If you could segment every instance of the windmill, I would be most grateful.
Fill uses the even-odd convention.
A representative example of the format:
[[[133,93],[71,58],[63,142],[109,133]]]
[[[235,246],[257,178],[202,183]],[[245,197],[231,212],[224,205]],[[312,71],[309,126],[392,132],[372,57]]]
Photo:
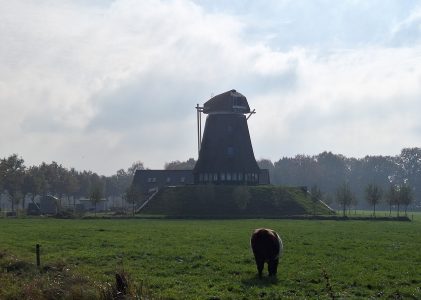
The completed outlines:
[[[204,183],[227,184],[259,184],[260,170],[255,159],[248,128],[247,121],[256,110],[251,111],[245,96],[235,90],[231,90],[213,97],[209,100],[201,108],[198,103],[196,107],[197,113],[197,127],[198,149],[199,155],[198,160],[193,171],[195,183],[200,184]],[[202,139],[202,113],[207,115]]]

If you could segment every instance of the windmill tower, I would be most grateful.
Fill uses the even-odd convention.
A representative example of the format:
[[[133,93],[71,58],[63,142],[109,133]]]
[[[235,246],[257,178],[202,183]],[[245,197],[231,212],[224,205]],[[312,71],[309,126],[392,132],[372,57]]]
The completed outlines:
[[[235,90],[232,90],[213,97],[205,103],[203,107],[197,105],[198,137],[199,156],[193,172],[195,184],[202,184],[210,183],[219,184],[230,184],[234,185],[249,184],[249,185],[258,184],[261,171],[257,164],[254,155],[247,123],[248,118],[255,112],[250,110],[246,97]],[[201,113],[207,114],[203,136],[203,140],[201,134]]]

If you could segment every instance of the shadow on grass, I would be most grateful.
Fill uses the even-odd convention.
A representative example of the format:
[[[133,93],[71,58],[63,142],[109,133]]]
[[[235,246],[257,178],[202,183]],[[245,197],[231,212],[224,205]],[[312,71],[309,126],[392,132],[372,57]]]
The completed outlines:
[[[252,277],[247,279],[244,279],[241,281],[243,285],[249,287],[253,286],[262,287],[266,287],[278,284],[279,281],[277,277],[276,276],[272,277],[265,277],[259,278],[258,275],[256,275]]]

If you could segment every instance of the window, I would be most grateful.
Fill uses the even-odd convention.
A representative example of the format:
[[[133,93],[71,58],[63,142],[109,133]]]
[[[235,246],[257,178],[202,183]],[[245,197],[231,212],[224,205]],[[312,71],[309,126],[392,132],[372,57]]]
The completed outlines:
[[[223,173],[220,173],[220,177],[223,182],[225,179],[225,173],[221,172]]]
[[[218,181],[218,174],[216,173],[213,174],[213,179],[214,181]]]
[[[204,181],[208,181],[208,173],[205,173],[204,176]]]
[[[235,181],[237,180],[237,173],[234,172],[232,175],[232,180]]]
[[[231,181],[231,173],[227,173],[226,177],[227,181]]]
[[[169,177],[167,177],[166,180],[167,183],[170,183],[171,182],[171,178]]]
[[[243,180],[243,173],[239,172],[241,173],[238,173],[238,180],[241,181]]]
[[[181,177],[180,180],[180,182],[184,183],[185,181],[185,177]]]
[[[199,175],[199,181],[202,182],[203,180],[203,175],[201,172]]]
[[[149,178],[148,177],[148,181],[149,183],[156,182],[156,178],[151,178],[153,177]]]

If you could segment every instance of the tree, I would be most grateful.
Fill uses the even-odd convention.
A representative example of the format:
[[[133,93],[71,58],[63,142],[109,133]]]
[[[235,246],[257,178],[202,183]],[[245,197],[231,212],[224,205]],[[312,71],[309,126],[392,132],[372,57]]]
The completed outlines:
[[[24,160],[16,154],[13,154],[7,158],[5,158],[0,160],[0,175],[2,184],[4,189],[8,191],[11,200],[12,210],[13,212],[15,209],[15,203],[19,200],[21,193],[22,186],[24,178],[25,170]]]
[[[317,214],[316,213],[316,205],[320,200],[322,196],[322,193],[320,189],[317,185],[313,185],[311,188],[310,192],[311,196],[311,200],[313,204],[313,215]]]
[[[93,205],[94,203],[94,211],[96,217],[97,206],[97,202],[98,204],[101,200],[103,196],[102,189],[99,185],[95,185],[92,189],[90,195],[90,200]]]
[[[74,194],[78,197],[86,197],[91,194],[90,193],[92,189],[92,183],[93,173],[90,171],[84,171],[80,172],[76,175],[79,183],[79,188],[77,192]]]
[[[137,161],[132,163],[131,167],[128,168],[127,173],[132,176],[134,176],[134,175],[137,169],[138,170],[143,170],[145,169],[144,166],[143,162],[139,161]]]
[[[31,198],[34,203],[34,199],[37,194],[39,190],[37,185],[36,178],[32,176],[31,171],[27,170],[24,175],[23,181],[22,188],[21,187],[23,198],[22,205],[22,209],[26,208],[25,207],[25,199],[27,195],[31,195]]]
[[[41,188],[41,192],[40,192],[42,196],[46,196],[50,191],[51,183],[50,185],[49,178],[49,174],[48,176],[49,171],[48,170],[49,166],[44,162],[42,162],[40,166],[37,167],[37,170],[32,171],[37,173],[35,174],[40,182]]]
[[[165,163],[164,169],[167,170],[192,170],[194,167],[196,163],[196,162],[193,158],[189,158],[188,160],[183,162],[179,161],[178,160],[167,163]]]
[[[274,166],[274,165],[270,159],[263,159],[265,158],[258,160],[257,162],[259,166],[259,168],[264,169],[273,170]]]
[[[407,215],[407,208],[408,206],[413,200],[412,190],[409,185],[405,184],[401,185],[403,186],[400,186],[398,194],[398,200],[399,204],[405,205],[405,215]]]
[[[127,190],[130,186],[132,182],[133,178],[133,174],[131,174],[123,169],[121,169],[116,172],[117,186],[119,195],[124,195]]]
[[[350,207],[349,205],[349,210],[351,210],[351,207],[354,208],[354,214],[356,214],[356,210],[358,203],[358,199],[355,194],[356,193],[352,193],[352,197]]]
[[[347,215],[346,214],[346,208],[350,206],[352,204],[354,196],[352,192],[351,191],[349,184],[345,182],[340,186],[339,187],[336,192],[336,200],[338,204],[342,206],[343,212],[343,216]]]
[[[274,165],[270,159],[261,159],[257,161],[258,165],[260,169],[267,169],[269,173],[270,177],[272,181],[274,180],[276,175],[275,174],[275,169]]]
[[[365,192],[366,199],[369,204],[373,206],[373,213],[374,217],[376,213],[376,205],[379,204],[382,198],[382,193],[383,195],[382,189],[375,184],[371,183],[366,187]]]
[[[78,190],[79,190],[80,186],[76,170],[72,168],[70,171],[67,171],[64,177],[64,191],[67,197],[67,201],[69,206],[70,206],[70,198],[72,195],[73,199],[73,210],[75,211],[76,204],[75,201],[75,195]]]
[[[48,173],[47,179],[50,185],[50,191],[51,193],[59,198],[60,203],[59,208],[60,206],[61,208],[63,195],[65,194],[65,180],[67,171],[60,163],[60,166],[57,162],[53,161],[49,166],[48,164],[48,168],[47,175]]]
[[[421,198],[421,148],[403,148],[401,153],[397,159],[397,163],[399,167],[399,173],[400,181],[403,182],[411,187],[411,191],[415,194],[415,198]]]
[[[398,190],[396,185],[395,184],[391,184],[386,195],[386,201],[389,206],[389,217],[391,214],[392,206],[396,204],[398,201]]]
[[[133,217],[135,214],[135,208],[136,204],[140,202],[142,197],[141,198],[142,195],[137,186],[138,185],[131,185],[129,186],[126,191],[125,196],[126,201],[132,205],[132,211]]]
[[[118,180],[117,175],[113,175],[111,176],[106,178],[105,181],[105,196],[107,199],[111,198],[112,200],[112,207],[115,208],[115,204],[114,201],[117,196],[121,196],[120,192],[119,194]]]

